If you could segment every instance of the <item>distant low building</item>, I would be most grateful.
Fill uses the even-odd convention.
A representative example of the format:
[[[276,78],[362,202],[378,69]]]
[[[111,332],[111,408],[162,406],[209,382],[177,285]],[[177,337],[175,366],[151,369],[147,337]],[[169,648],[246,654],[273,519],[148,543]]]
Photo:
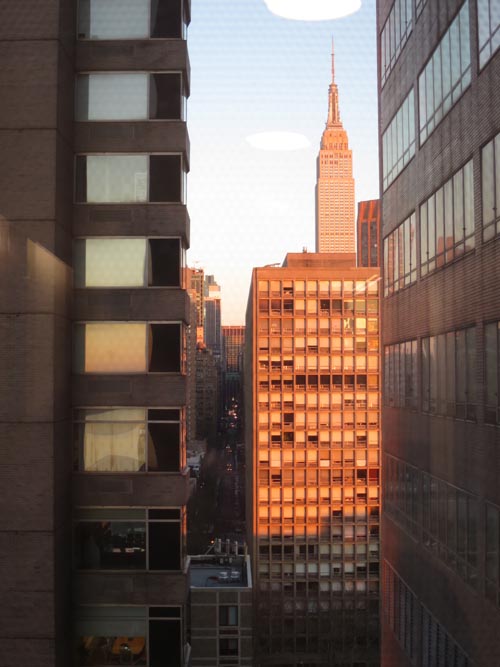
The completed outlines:
[[[233,667],[250,667],[254,666],[252,647],[253,636],[252,621],[252,580],[249,556],[235,554],[234,544],[232,555],[229,546],[225,554],[190,556],[189,569],[191,609],[191,667],[217,667],[227,665]]]

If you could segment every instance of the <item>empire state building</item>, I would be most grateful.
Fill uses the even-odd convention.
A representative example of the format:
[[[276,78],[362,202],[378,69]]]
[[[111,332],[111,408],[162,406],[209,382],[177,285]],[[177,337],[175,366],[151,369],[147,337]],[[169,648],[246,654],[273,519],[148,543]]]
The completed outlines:
[[[316,253],[355,253],[355,219],[354,180],[352,174],[352,152],[349,148],[347,134],[340,119],[338,96],[338,88],[335,82],[334,71],[334,56],[332,47],[332,79],[329,89],[329,103],[327,123],[322,136],[317,165],[316,210]]]

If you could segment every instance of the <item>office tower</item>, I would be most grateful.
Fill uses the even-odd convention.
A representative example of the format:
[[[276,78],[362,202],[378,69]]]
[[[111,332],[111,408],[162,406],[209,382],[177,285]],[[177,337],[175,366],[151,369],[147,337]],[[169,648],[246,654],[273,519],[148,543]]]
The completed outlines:
[[[220,361],[222,350],[221,313],[221,292],[220,287],[215,281],[213,276],[206,276],[205,281],[205,319],[204,323],[205,341],[206,345],[214,354]]]
[[[379,99],[380,114],[383,265],[383,352],[385,357],[383,425],[385,488],[383,538],[383,665],[473,665],[481,667],[497,664],[500,656],[499,569],[500,489],[498,483],[500,432],[499,409],[500,273],[500,104],[499,5],[497,0],[458,0],[447,2],[377,2],[377,20],[380,58]]]
[[[188,287],[187,290],[190,300],[190,323],[187,329],[186,342],[186,364],[187,386],[186,425],[186,440],[188,443],[196,438],[196,365],[198,338],[198,328],[197,324],[198,318],[198,310],[197,306],[198,296],[195,290]]]
[[[188,589],[185,575],[184,524],[189,481],[185,466],[185,333],[190,308],[183,278],[183,255],[189,241],[189,222],[184,200],[188,145],[184,106],[189,90],[189,66],[185,37],[190,2],[179,0],[57,0],[49,3],[4,1],[0,9],[2,61],[0,128],[2,159],[0,188],[2,280],[2,394],[1,399],[2,464],[2,661],[9,664],[51,665],[132,663],[155,667],[168,655],[171,665],[185,665],[185,606]]]
[[[215,446],[216,440],[218,417],[218,410],[220,401],[219,392],[219,386],[220,366],[212,351],[207,348],[204,343],[198,343],[196,353],[196,437],[200,439],[206,438],[210,446]]]
[[[358,266],[373,267],[380,267],[379,241],[380,211],[379,200],[358,201],[357,234],[357,260]]]
[[[245,327],[240,325],[232,325],[228,326],[222,326],[222,349],[223,391],[224,395],[223,400],[225,409],[228,409],[234,400],[240,405],[242,401],[243,383],[243,360],[245,331]]]
[[[204,270],[197,268],[188,268],[188,287],[195,291],[196,297],[197,321],[197,342],[204,342],[204,312],[205,308],[204,303]]]
[[[377,269],[356,267],[354,254],[301,254],[288,254],[282,267],[254,268],[247,310],[245,365],[247,505],[247,536],[253,563],[256,598],[256,639],[259,665],[378,665],[379,529],[379,361],[378,338],[379,282]]]
[[[335,81],[333,45],[332,46],[332,81],[329,87],[328,117],[321,141],[317,164],[316,207],[316,251],[330,253],[355,253],[355,246],[354,180],[352,174],[352,152],[349,148],[347,134],[340,119],[338,89]]]
[[[237,543],[226,543],[224,550],[214,554],[189,557],[192,660],[192,667],[207,667],[211,665],[231,665],[235,667],[254,667],[252,637],[253,616],[252,601],[252,581],[250,556],[239,553]]]

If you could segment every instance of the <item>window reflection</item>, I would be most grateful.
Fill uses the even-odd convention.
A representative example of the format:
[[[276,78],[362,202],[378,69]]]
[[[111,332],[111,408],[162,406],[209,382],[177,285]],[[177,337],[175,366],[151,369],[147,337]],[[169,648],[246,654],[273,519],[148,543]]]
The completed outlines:
[[[97,522],[79,522],[76,527],[77,563],[77,569],[109,569],[113,570],[122,569],[146,569],[146,526],[145,522],[121,521],[101,521]]]
[[[88,667],[92,666],[99,667],[107,665],[128,664],[142,666],[147,665],[146,636],[132,636],[128,633],[124,636],[80,636],[77,642],[77,664],[81,667]]]

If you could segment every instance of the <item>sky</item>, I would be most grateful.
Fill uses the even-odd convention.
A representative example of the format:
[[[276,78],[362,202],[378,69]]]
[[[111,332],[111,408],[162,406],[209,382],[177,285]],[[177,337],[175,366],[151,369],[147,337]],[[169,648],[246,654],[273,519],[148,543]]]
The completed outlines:
[[[191,220],[191,247],[188,253],[188,265],[203,268],[206,274],[213,274],[222,289],[222,324],[243,324],[253,267],[282,262],[287,252],[314,251],[316,160],[327,115],[333,37],[335,54],[335,78],[339,88],[340,113],[353,154],[356,201],[379,197],[378,164],[375,0],[192,0],[192,19],[188,35],[191,70],[191,95],[188,101],[188,127],[191,143],[190,172],[188,176],[187,204]],[[275,137],[277,146],[271,151],[273,136],[261,134],[279,132],[293,133]],[[340,19],[331,16],[351,11]]]

